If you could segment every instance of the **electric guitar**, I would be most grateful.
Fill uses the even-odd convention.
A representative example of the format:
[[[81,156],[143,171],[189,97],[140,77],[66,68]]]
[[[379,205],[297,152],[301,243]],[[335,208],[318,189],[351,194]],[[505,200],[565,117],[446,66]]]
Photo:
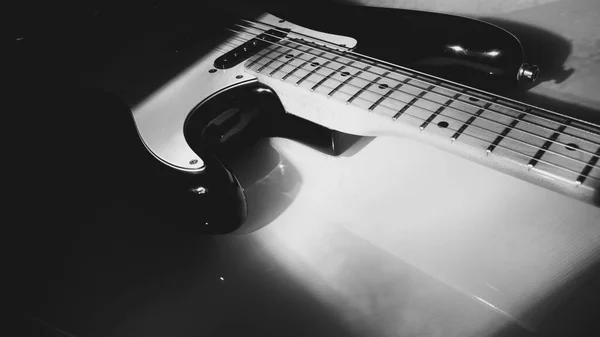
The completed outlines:
[[[194,231],[215,234],[248,233],[265,239],[265,245],[295,250],[310,264],[319,264],[323,281],[342,285],[338,291],[345,295],[368,299],[369,279],[357,277],[357,287],[339,281],[345,270],[361,276],[362,268],[337,262],[335,252],[351,253],[345,245],[349,232],[452,287],[521,326],[534,331],[544,317],[541,309],[549,295],[585,272],[599,258],[600,236],[600,162],[600,126],[564,111],[551,111],[505,97],[501,89],[537,80],[538,68],[525,62],[522,46],[512,34],[493,25],[461,17],[414,11],[381,11],[367,19],[357,8],[354,16],[278,16],[262,12],[239,19],[227,17],[212,31],[201,31],[202,42],[192,37],[163,48],[171,54],[141,53],[114,68],[121,77],[107,77],[100,82],[129,105],[132,143],[123,142],[107,151],[119,150],[117,171],[132,173],[117,186],[131,191],[148,212],[159,212],[166,221],[189,226]],[[325,228],[303,222],[320,205],[329,222],[345,224]],[[384,259],[373,258],[373,272],[385,273]],[[382,291],[399,291],[402,285],[386,284]],[[377,296],[378,307],[398,309]],[[303,200],[313,207],[301,207],[295,200]],[[395,153],[378,152],[382,148],[393,148]]]
[[[351,231],[407,260],[511,317],[533,331],[544,315],[535,311],[525,318],[521,312],[536,291],[547,293],[577,273],[581,273],[598,255],[600,206],[600,126],[586,120],[533,106],[493,93],[495,88],[537,80],[538,68],[525,63],[522,47],[513,35],[497,27],[476,20],[423,12],[397,11],[393,22],[411,38],[395,40],[389,38],[390,24],[370,30],[371,38],[360,36],[361,25],[332,19],[331,30],[297,24],[286,17],[264,14],[233,22],[225,28],[226,35],[208,52],[152,94],[133,105],[132,114],[141,140],[157,161],[188,178],[180,188],[192,201],[209,205],[195,225],[211,233],[249,233],[297,213],[287,210],[293,204],[300,178],[319,168],[306,168],[300,159],[286,159],[281,148],[272,155],[258,139],[265,136],[297,139],[304,134],[334,155],[344,150],[345,135],[399,137],[427,145],[412,145],[417,154],[398,156],[398,160],[406,160],[415,170],[431,168],[430,174],[462,182],[471,180],[478,188],[450,184],[438,192],[427,192],[422,181],[405,187],[413,193],[400,194],[421,200],[413,212],[402,210],[398,220],[408,225],[406,229],[394,228],[379,217],[350,211],[375,202],[393,209],[411,203],[380,187],[353,193],[352,182],[341,183],[330,175],[318,180],[325,191],[338,190],[334,195],[353,195],[339,204],[319,194],[312,197],[331,209],[332,213],[349,220]],[[426,258],[437,244],[453,251],[429,232],[436,231],[451,242],[461,243],[459,222],[470,223],[469,230],[482,235],[480,245],[465,245],[482,253],[481,260],[445,271],[438,260]],[[513,282],[510,272],[501,277],[503,267],[484,273],[508,292],[495,291],[477,274],[463,268],[496,259],[488,254],[496,254],[510,268],[534,268],[538,275],[522,274],[527,286]],[[487,203],[486,227],[478,227],[473,204],[481,204],[464,195],[480,195]],[[535,198],[546,201],[544,210],[539,202],[528,206],[535,218],[508,216],[511,209],[520,214],[522,205]],[[570,261],[553,270],[551,248],[563,244],[562,259]],[[519,226],[528,226],[527,233],[537,232],[549,243],[545,247],[530,241],[529,236],[520,232]],[[575,207],[551,196],[556,193],[585,202],[588,206]],[[513,194],[498,188],[498,199],[491,199],[482,191],[504,184]],[[432,146],[437,149],[427,154],[438,158],[428,166],[420,156]],[[434,229],[425,224],[439,223],[449,216],[449,230]],[[492,242],[486,239],[494,227],[505,239]],[[451,261],[472,260],[458,251]],[[518,178],[522,183],[505,181],[504,175]],[[546,251],[548,260],[531,258]],[[346,163],[337,173],[347,171],[352,164]],[[496,173],[483,174],[482,166]],[[581,235],[587,235],[587,244],[580,242]],[[386,165],[371,157],[373,165]],[[409,170],[397,174],[412,176]]]
[[[419,140],[464,158],[593,205],[598,205],[600,176],[600,129],[597,124],[562,113],[546,110],[448,79],[469,76],[472,83],[476,76],[483,85],[536,81],[539,69],[524,62],[522,47],[515,37],[500,28],[475,20],[444,15],[409,11],[396,17],[412,29],[423,43],[412,52],[388,42],[374,50],[377,56],[407,61],[417,66],[413,68],[359,52],[360,41],[352,37],[314,30],[269,14],[240,20],[225,28],[228,33],[210,51],[168,82],[133,106],[132,114],[141,140],[147,149],[159,162],[186,177],[186,192],[206,204],[225,205],[236,210],[224,218],[222,213],[202,219],[199,224],[220,233],[232,232],[245,224],[248,228],[259,228],[267,223],[259,220],[261,211],[251,209],[260,202],[251,201],[256,180],[240,179],[244,165],[236,164],[241,152],[261,137],[281,134],[282,115],[301,117],[287,123],[301,129],[302,119],[339,133],[363,136],[401,136]],[[453,27],[449,34],[439,34],[439,27]],[[249,223],[249,217],[262,224]],[[435,30],[429,23],[437,20]],[[431,74],[447,74],[445,78]],[[430,69],[429,73],[415,69]]]

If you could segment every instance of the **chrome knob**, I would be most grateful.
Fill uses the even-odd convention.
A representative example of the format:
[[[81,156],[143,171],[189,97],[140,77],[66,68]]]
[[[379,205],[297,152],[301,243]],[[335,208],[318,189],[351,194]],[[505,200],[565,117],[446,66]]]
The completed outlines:
[[[535,82],[537,79],[539,75],[539,67],[534,65],[530,65],[526,63],[523,63],[519,69],[517,76],[517,80],[519,80],[519,81],[523,79],[530,82]]]
[[[190,191],[196,194],[203,195],[207,193],[207,189],[205,187],[201,186],[198,187],[190,189]]]

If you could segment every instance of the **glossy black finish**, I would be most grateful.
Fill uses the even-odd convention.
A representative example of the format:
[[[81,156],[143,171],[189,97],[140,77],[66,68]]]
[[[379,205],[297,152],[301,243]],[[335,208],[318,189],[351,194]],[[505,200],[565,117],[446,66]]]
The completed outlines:
[[[180,186],[181,191],[200,186],[207,188],[205,194],[191,198],[202,204],[205,213],[199,214],[207,223],[192,221],[198,232],[218,234],[237,233],[248,233],[262,228],[283,212],[293,199],[294,191],[301,182],[301,177],[294,167],[265,140],[269,137],[281,137],[297,140],[318,151],[334,156],[341,154],[356,141],[359,137],[336,132],[286,113],[274,91],[259,83],[251,83],[224,90],[193,109],[185,123],[184,134],[189,145],[202,158],[209,158],[205,171],[197,174],[184,185]],[[226,217],[231,212],[239,216]]]
[[[226,90],[203,102],[191,111],[185,124],[184,133],[186,140],[193,150],[202,158],[208,157],[220,159],[205,163],[206,171],[197,175],[204,176],[202,186],[206,188],[206,192],[200,201],[205,202],[213,212],[210,216],[209,227],[214,227],[217,232],[224,233],[232,232],[244,224],[248,215],[248,210],[246,197],[244,190],[251,188],[257,181],[269,174],[278,163],[263,163],[255,161],[253,166],[251,161],[238,166],[237,176],[244,175],[244,172],[250,172],[253,176],[248,179],[242,179],[245,184],[241,185],[237,177],[231,175],[237,198],[230,198],[226,200],[219,196],[223,187],[211,177],[211,172],[229,172],[235,161],[251,150],[259,140],[273,133],[274,127],[274,119],[270,117],[283,112],[279,101],[272,95],[264,95],[257,91],[260,87],[255,85],[245,85]],[[226,221],[219,217],[231,211],[238,212],[244,216]],[[195,186],[188,186],[188,191]],[[204,184],[211,184],[210,188]]]

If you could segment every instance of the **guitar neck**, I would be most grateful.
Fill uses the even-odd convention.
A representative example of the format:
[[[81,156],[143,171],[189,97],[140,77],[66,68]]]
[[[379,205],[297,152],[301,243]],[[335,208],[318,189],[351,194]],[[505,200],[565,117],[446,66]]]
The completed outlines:
[[[600,154],[600,127],[591,123],[546,110],[391,64],[352,53],[346,53],[303,41],[288,39],[274,44],[248,60],[244,66],[279,94],[287,111],[337,130],[361,135],[382,135],[391,134],[410,135],[462,156],[592,204],[599,204],[600,169],[598,165]]]

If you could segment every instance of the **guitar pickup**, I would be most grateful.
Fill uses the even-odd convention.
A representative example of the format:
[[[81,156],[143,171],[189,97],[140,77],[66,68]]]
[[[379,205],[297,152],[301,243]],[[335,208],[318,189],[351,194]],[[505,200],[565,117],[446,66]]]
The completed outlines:
[[[214,62],[214,67],[218,69],[228,69],[240,63],[269,46],[278,42],[287,36],[290,29],[272,29],[259,35],[217,58]]]

